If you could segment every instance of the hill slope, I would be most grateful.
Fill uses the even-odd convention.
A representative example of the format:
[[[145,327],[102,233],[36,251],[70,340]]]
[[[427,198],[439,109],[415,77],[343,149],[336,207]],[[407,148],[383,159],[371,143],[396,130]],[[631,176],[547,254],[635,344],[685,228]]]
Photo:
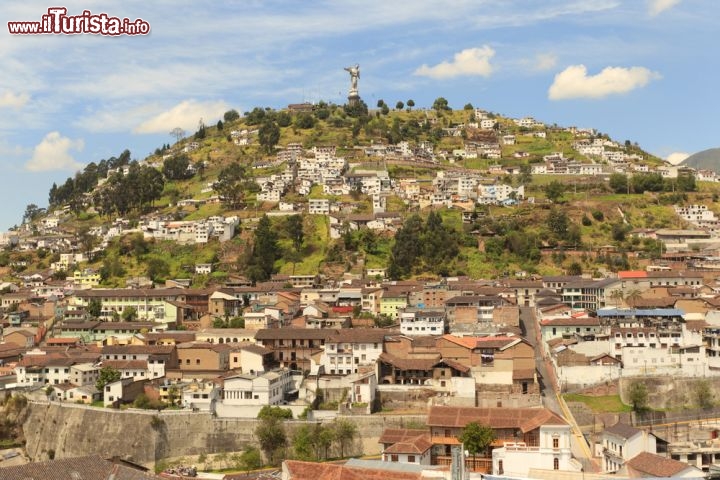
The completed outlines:
[[[720,148],[712,148],[693,154],[682,162],[681,165],[691,167],[699,170],[703,169],[707,170],[711,170],[720,175]]]

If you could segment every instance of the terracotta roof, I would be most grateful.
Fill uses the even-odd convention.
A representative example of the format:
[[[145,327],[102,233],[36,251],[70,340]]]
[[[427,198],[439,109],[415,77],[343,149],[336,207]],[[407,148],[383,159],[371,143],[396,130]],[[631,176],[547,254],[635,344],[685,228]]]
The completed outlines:
[[[378,440],[378,443],[385,444],[392,444],[410,439],[428,433],[428,429],[416,429],[394,428],[386,428],[383,432]]]
[[[667,458],[654,454],[646,452],[642,452],[625,463],[631,470],[640,473],[639,476],[662,477],[671,477],[677,475],[687,469],[693,469],[697,470],[697,477],[702,477],[702,472],[685,463]]]
[[[328,343],[383,343],[385,336],[395,332],[386,329],[368,328],[354,328],[350,329],[343,329],[335,330],[335,333],[326,338]]]
[[[378,469],[345,466],[336,464],[320,463],[287,460],[283,463],[289,473],[288,480],[419,480],[423,477],[421,472],[403,472]]]
[[[107,345],[102,347],[101,354],[153,354],[157,355],[162,354],[171,354],[175,348],[173,345]]]
[[[293,328],[272,328],[268,329],[259,329],[255,337],[256,340],[293,339],[310,339],[325,340],[332,335],[338,333],[338,330],[332,329],[315,329]]]
[[[409,358],[400,358],[387,353],[383,353],[379,356],[378,360],[392,365],[400,370],[424,370],[426,371],[432,369],[440,360],[440,355],[434,358],[413,359]]]
[[[147,370],[147,361],[141,360],[104,360],[102,363],[103,367],[110,367],[116,370]]]
[[[625,423],[618,422],[614,425],[605,429],[605,433],[609,433],[625,439],[629,439],[642,431]]]
[[[478,337],[470,336],[458,337],[450,334],[446,334],[441,337],[446,340],[469,349],[482,348],[493,348],[502,349],[522,339],[520,337],[500,336],[488,336]]]
[[[402,441],[395,443],[383,451],[384,453],[407,454],[423,454],[429,450],[433,446],[429,432],[428,432],[421,435],[406,439]]]
[[[428,426],[449,427],[464,427],[471,422],[477,422],[495,429],[506,428],[518,428],[524,433],[535,429],[543,425],[569,425],[566,421],[546,408],[484,408],[462,407],[434,406],[430,409],[427,422]]]
[[[32,479],[55,480],[64,480],[76,478],[86,480],[97,480],[111,478],[118,480],[142,480],[159,479],[161,478],[141,470],[114,463],[95,455],[91,456],[60,459],[46,462],[30,463],[25,465],[5,467],[1,469],[3,480],[25,480]]]

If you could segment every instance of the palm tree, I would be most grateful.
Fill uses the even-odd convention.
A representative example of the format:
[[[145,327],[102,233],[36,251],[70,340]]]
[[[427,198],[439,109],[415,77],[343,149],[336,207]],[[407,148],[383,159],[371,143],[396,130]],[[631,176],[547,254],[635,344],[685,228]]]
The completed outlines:
[[[618,290],[613,290],[610,294],[610,299],[614,300],[615,302],[615,307],[618,308],[624,297],[624,294],[622,290],[616,289]]]

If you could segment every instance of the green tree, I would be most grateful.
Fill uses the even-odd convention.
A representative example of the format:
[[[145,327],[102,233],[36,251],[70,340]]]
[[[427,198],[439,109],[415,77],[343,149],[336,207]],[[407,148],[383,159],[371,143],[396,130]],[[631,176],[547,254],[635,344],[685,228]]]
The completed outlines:
[[[432,108],[438,112],[449,111],[452,109],[449,107],[447,99],[443,97],[438,97],[433,103]]]
[[[240,117],[239,113],[234,109],[225,112],[223,116],[223,118],[227,124],[227,122],[232,122],[238,120]]]
[[[312,114],[306,113],[301,113],[296,116],[295,122],[295,126],[300,129],[309,129],[315,127],[315,119]]]
[[[635,381],[630,386],[628,394],[632,409],[637,413],[645,413],[648,409],[648,393],[646,385],[640,381]]]
[[[275,147],[278,143],[280,139],[280,128],[277,123],[271,120],[268,120],[263,122],[258,132],[258,140],[260,144],[268,154],[273,153]]]
[[[562,240],[566,238],[570,224],[567,214],[559,208],[552,208],[549,213],[547,220],[547,225],[552,233]]]
[[[556,180],[554,180],[545,186],[545,194],[547,199],[554,203],[558,202],[562,196],[565,190],[564,184]]]
[[[388,275],[393,279],[401,279],[406,277],[411,274],[412,269],[422,252],[422,246],[419,241],[423,230],[423,222],[419,215],[414,214],[407,218],[403,225],[397,232],[395,236],[395,242],[392,248],[390,264],[388,271]]]
[[[98,378],[95,385],[97,390],[100,392],[104,392],[105,386],[109,383],[115,382],[121,378],[121,373],[117,370],[111,367],[106,366],[102,367],[98,374]]]
[[[224,126],[222,120],[218,120],[216,127],[218,131],[222,131],[224,128]]]
[[[613,192],[620,194],[621,193],[629,193],[629,186],[628,179],[627,175],[620,173],[612,173],[609,178],[609,186]]]
[[[217,191],[223,201],[227,203],[232,208],[237,208],[242,204],[244,196],[244,191],[247,184],[247,172],[246,167],[235,161],[220,171],[218,179],[213,188]]]
[[[398,101],[396,104],[395,108],[398,110],[402,110],[404,107],[404,103],[402,101]]]
[[[294,215],[287,217],[286,226],[286,233],[287,237],[291,239],[293,247],[296,252],[300,252],[304,240],[304,236],[303,217],[300,215]]]
[[[262,450],[271,463],[275,464],[284,457],[281,450],[283,450],[287,443],[287,437],[284,426],[279,418],[264,418],[258,425],[255,430],[255,434]]]
[[[292,410],[288,408],[283,408],[276,406],[264,405],[256,417],[261,420],[266,419],[276,419],[280,420],[291,419],[293,418]]]
[[[239,467],[243,470],[248,474],[252,471],[258,469],[262,467],[262,458],[261,453],[256,447],[250,446],[240,455],[239,460]]]
[[[518,176],[518,181],[520,185],[527,185],[532,183],[532,171],[531,166],[527,164],[520,165],[520,172]]]
[[[137,310],[135,307],[131,306],[126,306],[123,310],[121,316],[122,320],[128,322],[129,322],[133,321],[137,319]]]
[[[320,460],[316,455],[316,451],[314,447],[314,441],[313,441],[315,433],[312,426],[309,424],[304,424],[297,429],[294,434],[292,440],[292,447],[294,452],[295,458],[305,461],[316,460]]]
[[[89,315],[93,318],[100,318],[102,311],[102,302],[98,299],[91,299],[88,304],[87,311]]]
[[[146,265],[146,272],[147,276],[155,282],[160,282],[166,280],[170,275],[170,268],[168,264],[165,260],[161,258],[154,257],[147,260]]]
[[[334,437],[338,443],[340,451],[340,457],[344,458],[347,448],[358,434],[357,426],[353,421],[342,419],[335,419],[333,422],[332,427],[334,431]]]
[[[415,104],[414,100],[410,99],[406,102],[407,107],[411,108],[415,106]]]
[[[464,427],[459,439],[462,443],[464,448],[472,455],[474,460],[477,454],[481,452],[486,456],[489,447],[495,439],[495,434],[493,429],[488,426],[482,425],[476,422],[470,422]]]
[[[382,108],[385,104],[384,100],[383,99],[379,99],[377,102],[377,108]]]
[[[474,106],[470,103],[468,103],[464,105],[463,109],[466,110],[474,110]]]
[[[253,248],[249,250],[249,256],[246,261],[248,278],[254,282],[268,280],[275,270],[275,262],[278,257],[278,253],[277,236],[267,215],[263,215],[258,224],[254,234]]]

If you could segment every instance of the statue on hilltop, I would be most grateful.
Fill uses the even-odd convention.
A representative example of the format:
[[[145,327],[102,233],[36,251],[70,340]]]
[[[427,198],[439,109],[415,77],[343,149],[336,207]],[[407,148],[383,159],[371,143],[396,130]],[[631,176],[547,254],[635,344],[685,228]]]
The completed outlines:
[[[350,73],[351,81],[351,87],[349,91],[349,97],[359,97],[357,85],[358,85],[358,81],[360,74],[359,64],[356,64],[353,66],[343,68]]]

